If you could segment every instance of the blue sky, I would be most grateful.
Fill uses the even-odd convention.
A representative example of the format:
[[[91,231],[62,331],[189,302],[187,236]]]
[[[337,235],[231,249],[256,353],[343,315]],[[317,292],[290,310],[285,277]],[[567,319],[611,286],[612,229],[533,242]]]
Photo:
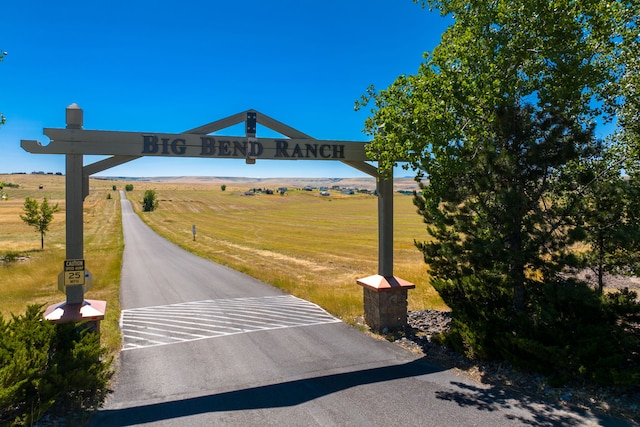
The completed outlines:
[[[76,102],[84,111],[84,129],[178,133],[252,108],[316,138],[367,141],[362,131],[368,111],[354,112],[354,103],[370,84],[384,89],[400,74],[416,73],[424,52],[436,46],[449,21],[407,0],[329,0],[312,2],[287,0],[191,1],[172,2],[139,0],[101,2],[85,1],[3,0],[0,30],[0,49],[9,53],[0,64],[0,110],[8,121],[0,130],[0,173],[40,171],[64,173],[64,156],[30,154],[20,148],[20,139],[34,139],[48,144],[43,128],[65,128],[65,107]],[[105,176],[172,176],[191,175],[265,177],[362,177],[362,173],[337,161],[259,161],[253,166],[237,160],[155,158],[147,157],[101,172]],[[259,127],[257,136],[272,136]],[[87,156],[85,164],[98,160]],[[412,175],[403,170],[395,176]]]

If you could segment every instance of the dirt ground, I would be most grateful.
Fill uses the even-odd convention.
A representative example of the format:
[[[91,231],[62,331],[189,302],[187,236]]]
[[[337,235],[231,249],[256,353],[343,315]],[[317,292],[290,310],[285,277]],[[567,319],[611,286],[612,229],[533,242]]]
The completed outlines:
[[[636,277],[621,275],[604,274],[604,283],[605,289],[616,290],[627,288],[637,291],[640,290],[640,277]],[[577,279],[583,280],[593,286],[597,286],[597,276],[591,269],[585,269],[576,275]]]

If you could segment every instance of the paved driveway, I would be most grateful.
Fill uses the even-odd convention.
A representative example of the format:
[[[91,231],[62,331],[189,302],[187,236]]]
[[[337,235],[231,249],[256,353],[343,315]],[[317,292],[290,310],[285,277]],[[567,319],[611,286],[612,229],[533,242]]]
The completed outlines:
[[[615,421],[598,418],[588,413],[575,413],[476,383],[424,362],[420,357],[391,343],[373,338],[339,321],[314,304],[291,296],[245,275],[187,253],[153,233],[132,211],[129,202],[123,199],[122,206],[125,247],[121,287],[123,346],[114,394],[90,424],[98,426],[156,425],[165,426],[457,426],[576,426],[615,425]]]

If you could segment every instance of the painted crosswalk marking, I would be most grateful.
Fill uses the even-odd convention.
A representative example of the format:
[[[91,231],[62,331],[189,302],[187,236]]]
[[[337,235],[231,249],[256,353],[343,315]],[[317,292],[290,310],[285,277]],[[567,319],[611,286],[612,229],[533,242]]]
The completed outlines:
[[[201,301],[122,310],[120,324],[123,337],[123,350],[128,350],[218,337],[250,332],[340,322],[340,320],[332,316],[317,305],[293,296],[275,296],[269,297],[237,298]]]

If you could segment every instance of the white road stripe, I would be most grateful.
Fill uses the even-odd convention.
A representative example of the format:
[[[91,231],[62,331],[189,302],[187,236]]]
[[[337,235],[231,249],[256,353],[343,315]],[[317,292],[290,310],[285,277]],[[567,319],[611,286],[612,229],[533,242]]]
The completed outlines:
[[[123,331],[123,350],[127,350],[152,346],[164,345],[251,332],[340,322],[340,320],[332,316],[317,305],[292,296],[280,296],[276,297],[258,297],[210,300],[151,307],[122,310],[120,326]]]

